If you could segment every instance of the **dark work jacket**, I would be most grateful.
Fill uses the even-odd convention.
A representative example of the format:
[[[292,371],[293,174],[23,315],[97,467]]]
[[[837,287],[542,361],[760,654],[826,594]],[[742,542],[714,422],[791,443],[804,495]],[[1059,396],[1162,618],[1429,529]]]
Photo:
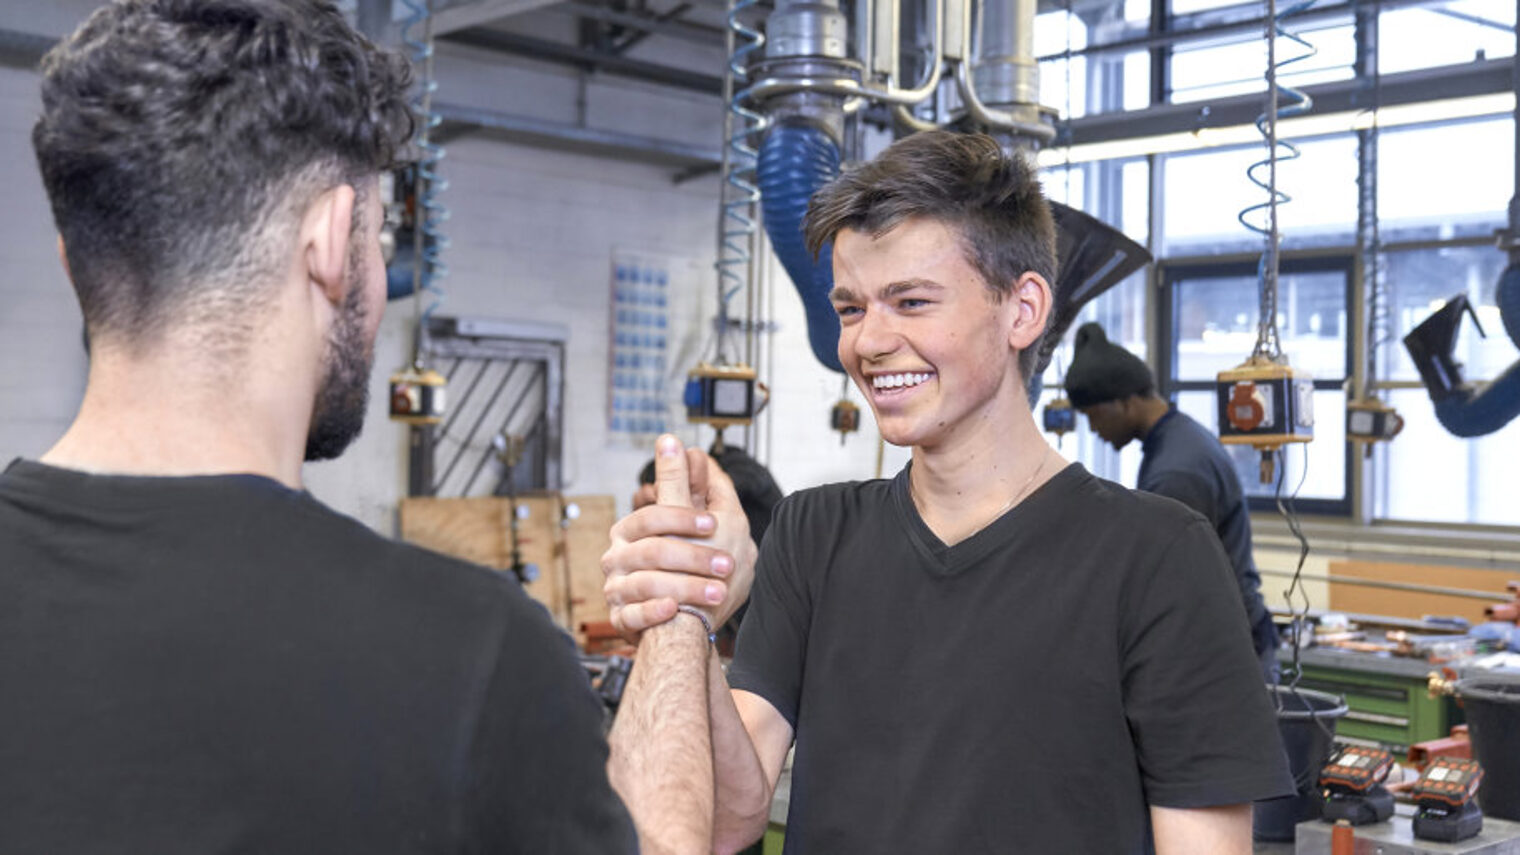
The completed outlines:
[[[1233,566],[1257,656],[1269,681],[1276,669],[1277,632],[1260,593],[1261,581],[1253,561],[1251,522],[1242,486],[1232,461],[1214,434],[1190,416],[1173,409],[1158,421],[1143,440],[1143,457],[1138,477],[1137,489],[1177,500],[1208,518]]]

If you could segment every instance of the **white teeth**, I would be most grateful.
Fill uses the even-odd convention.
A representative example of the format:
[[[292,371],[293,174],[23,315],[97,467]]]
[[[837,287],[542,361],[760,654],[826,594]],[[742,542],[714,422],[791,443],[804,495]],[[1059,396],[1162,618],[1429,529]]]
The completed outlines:
[[[872,378],[873,386],[878,389],[889,388],[895,388],[915,386],[929,379],[932,375],[928,373],[900,373],[888,375],[877,375]]]

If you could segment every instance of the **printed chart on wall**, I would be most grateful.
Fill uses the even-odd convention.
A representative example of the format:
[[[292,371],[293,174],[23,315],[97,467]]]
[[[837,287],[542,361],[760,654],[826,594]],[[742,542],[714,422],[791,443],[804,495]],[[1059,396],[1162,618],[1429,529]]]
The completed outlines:
[[[675,428],[682,422],[674,417],[680,393],[678,374],[688,354],[694,354],[699,343],[695,341],[696,278],[697,266],[691,259],[646,252],[613,250],[611,272],[608,415],[609,440],[616,444],[644,447],[658,434]]]

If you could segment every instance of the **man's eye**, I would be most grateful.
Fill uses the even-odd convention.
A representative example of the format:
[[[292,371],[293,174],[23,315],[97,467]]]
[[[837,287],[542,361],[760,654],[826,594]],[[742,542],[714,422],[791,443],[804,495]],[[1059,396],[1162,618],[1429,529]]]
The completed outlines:
[[[841,318],[854,316],[858,314],[862,311],[859,306],[845,305],[836,305],[836,311]]]

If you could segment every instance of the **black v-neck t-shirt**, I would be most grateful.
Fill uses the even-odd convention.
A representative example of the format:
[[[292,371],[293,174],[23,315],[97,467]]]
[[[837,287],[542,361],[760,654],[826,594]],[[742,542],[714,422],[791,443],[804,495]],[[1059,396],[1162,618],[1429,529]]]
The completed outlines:
[[[1240,803],[1293,792],[1273,713],[1255,662],[1231,568],[1206,520],[1171,500],[1140,494],[1094,477],[1073,463],[989,526],[951,547],[940,541],[920,518],[909,495],[907,467],[894,479],[831,485],[794,494],[777,508],[760,557],[749,610],[729,675],[731,686],[765,697],[791,724],[797,737],[786,836],[787,853],[1136,853],[1149,845],[1148,806],[1197,807]]]
[[[0,851],[9,855],[211,855],[215,853],[596,853],[637,851],[632,824],[606,779],[600,708],[566,638],[515,582],[491,571],[381,537],[303,493],[254,475],[165,478],[97,476],[16,460],[0,477]]]

